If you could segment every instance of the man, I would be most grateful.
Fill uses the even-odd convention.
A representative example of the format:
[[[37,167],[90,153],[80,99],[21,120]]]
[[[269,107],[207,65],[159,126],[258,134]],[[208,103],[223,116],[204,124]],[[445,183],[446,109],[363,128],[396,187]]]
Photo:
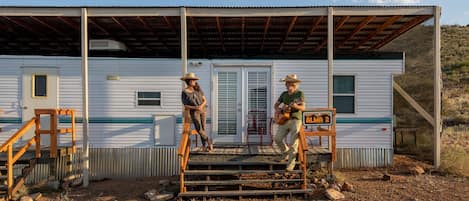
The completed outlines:
[[[290,119],[283,124],[279,126],[275,138],[275,142],[280,149],[282,153],[282,157],[281,161],[285,161],[288,160],[287,164],[286,171],[293,171],[294,167],[295,167],[296,155],[298,151],[298,145],[299,143],[298,134],[302,125],[302,113],[305,109],[305,102],[304,93],[298,89],[300,81],[295,74],[290,74],[280,81],[284,81],[287,91],[284,91],[280,96],[274,107],[277,112],[281,112],[282,109],[283,108],[288,108],[287,111],[290,111]],[[291,133],[290,142],[290,147],[287,147],[284,141],[289,132]],[[284,105],[282,108],[278,106]]]

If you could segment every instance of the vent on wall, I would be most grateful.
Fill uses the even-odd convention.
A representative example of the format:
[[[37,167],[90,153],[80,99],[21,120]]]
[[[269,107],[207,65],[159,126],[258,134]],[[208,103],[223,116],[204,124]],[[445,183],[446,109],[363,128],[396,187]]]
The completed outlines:
[[[123,51],[127,50],[126,45],[121,42],[113,40],[105,39],[95,39],[89,41],[89,49],[92,50],[98,50],[117,51]]]

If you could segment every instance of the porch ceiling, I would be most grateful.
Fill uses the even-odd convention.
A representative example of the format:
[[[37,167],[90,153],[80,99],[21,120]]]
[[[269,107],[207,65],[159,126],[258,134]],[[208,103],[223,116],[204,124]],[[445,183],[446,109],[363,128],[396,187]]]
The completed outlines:
[[[188,16],[188,54],[190,58],[228,58],[271,57],[280,56],[289,57],[325,55],[327,44],[327,16],[292,16],[240,17],[206,17]],[[123,42],[129,50],[120,52],[100,51],[91,51],[90,56],[149,57],[165,57],[176,58],[180,57],[180,16],[107,16],[103,17],[89,17],[89,39],[111,39]],[[80,56],[80,17],[52,16],[0,16],[0,28],[4,31],[0,32],[0,54],[13,55],[57,55]],[[334,43],[335,51],[344,53],[377,50],[402,34],[432,17],[431,15],[387,15],[385,16],[334,16]]]

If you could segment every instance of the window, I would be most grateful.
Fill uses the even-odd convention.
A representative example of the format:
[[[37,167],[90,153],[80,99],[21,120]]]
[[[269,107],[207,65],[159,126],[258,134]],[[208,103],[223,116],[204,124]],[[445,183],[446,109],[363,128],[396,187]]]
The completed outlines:
[[[33,75],[33,97],[46,97],[47,95],[47,75]]]
[[[333,79],[333,104],[334,108],[336,108],[337,113],[355,113],[355,77],[353,76],[344,76],[340,75],[342,76],[334,76]]]
[[[139,92],[141,91],[137,92],[137,106],[161,106],[161,92],[151,92],[145,91],[147,92]]]

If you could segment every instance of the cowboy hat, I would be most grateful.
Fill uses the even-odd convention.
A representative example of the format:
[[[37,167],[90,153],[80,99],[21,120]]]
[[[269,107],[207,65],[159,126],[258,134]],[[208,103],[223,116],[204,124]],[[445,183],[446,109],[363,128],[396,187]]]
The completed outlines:
[[[298,79],[296,74],[288,74],[290,75],[285,75],[287,76],[279,81],[284,82],[298,83],[302,81]]]
[[[186,73],[183,77],[179,78],[184,81],[187,80],[197,80],[201,79],[197,77],[196,78],[195,73],[189,72],[191,73]]]

